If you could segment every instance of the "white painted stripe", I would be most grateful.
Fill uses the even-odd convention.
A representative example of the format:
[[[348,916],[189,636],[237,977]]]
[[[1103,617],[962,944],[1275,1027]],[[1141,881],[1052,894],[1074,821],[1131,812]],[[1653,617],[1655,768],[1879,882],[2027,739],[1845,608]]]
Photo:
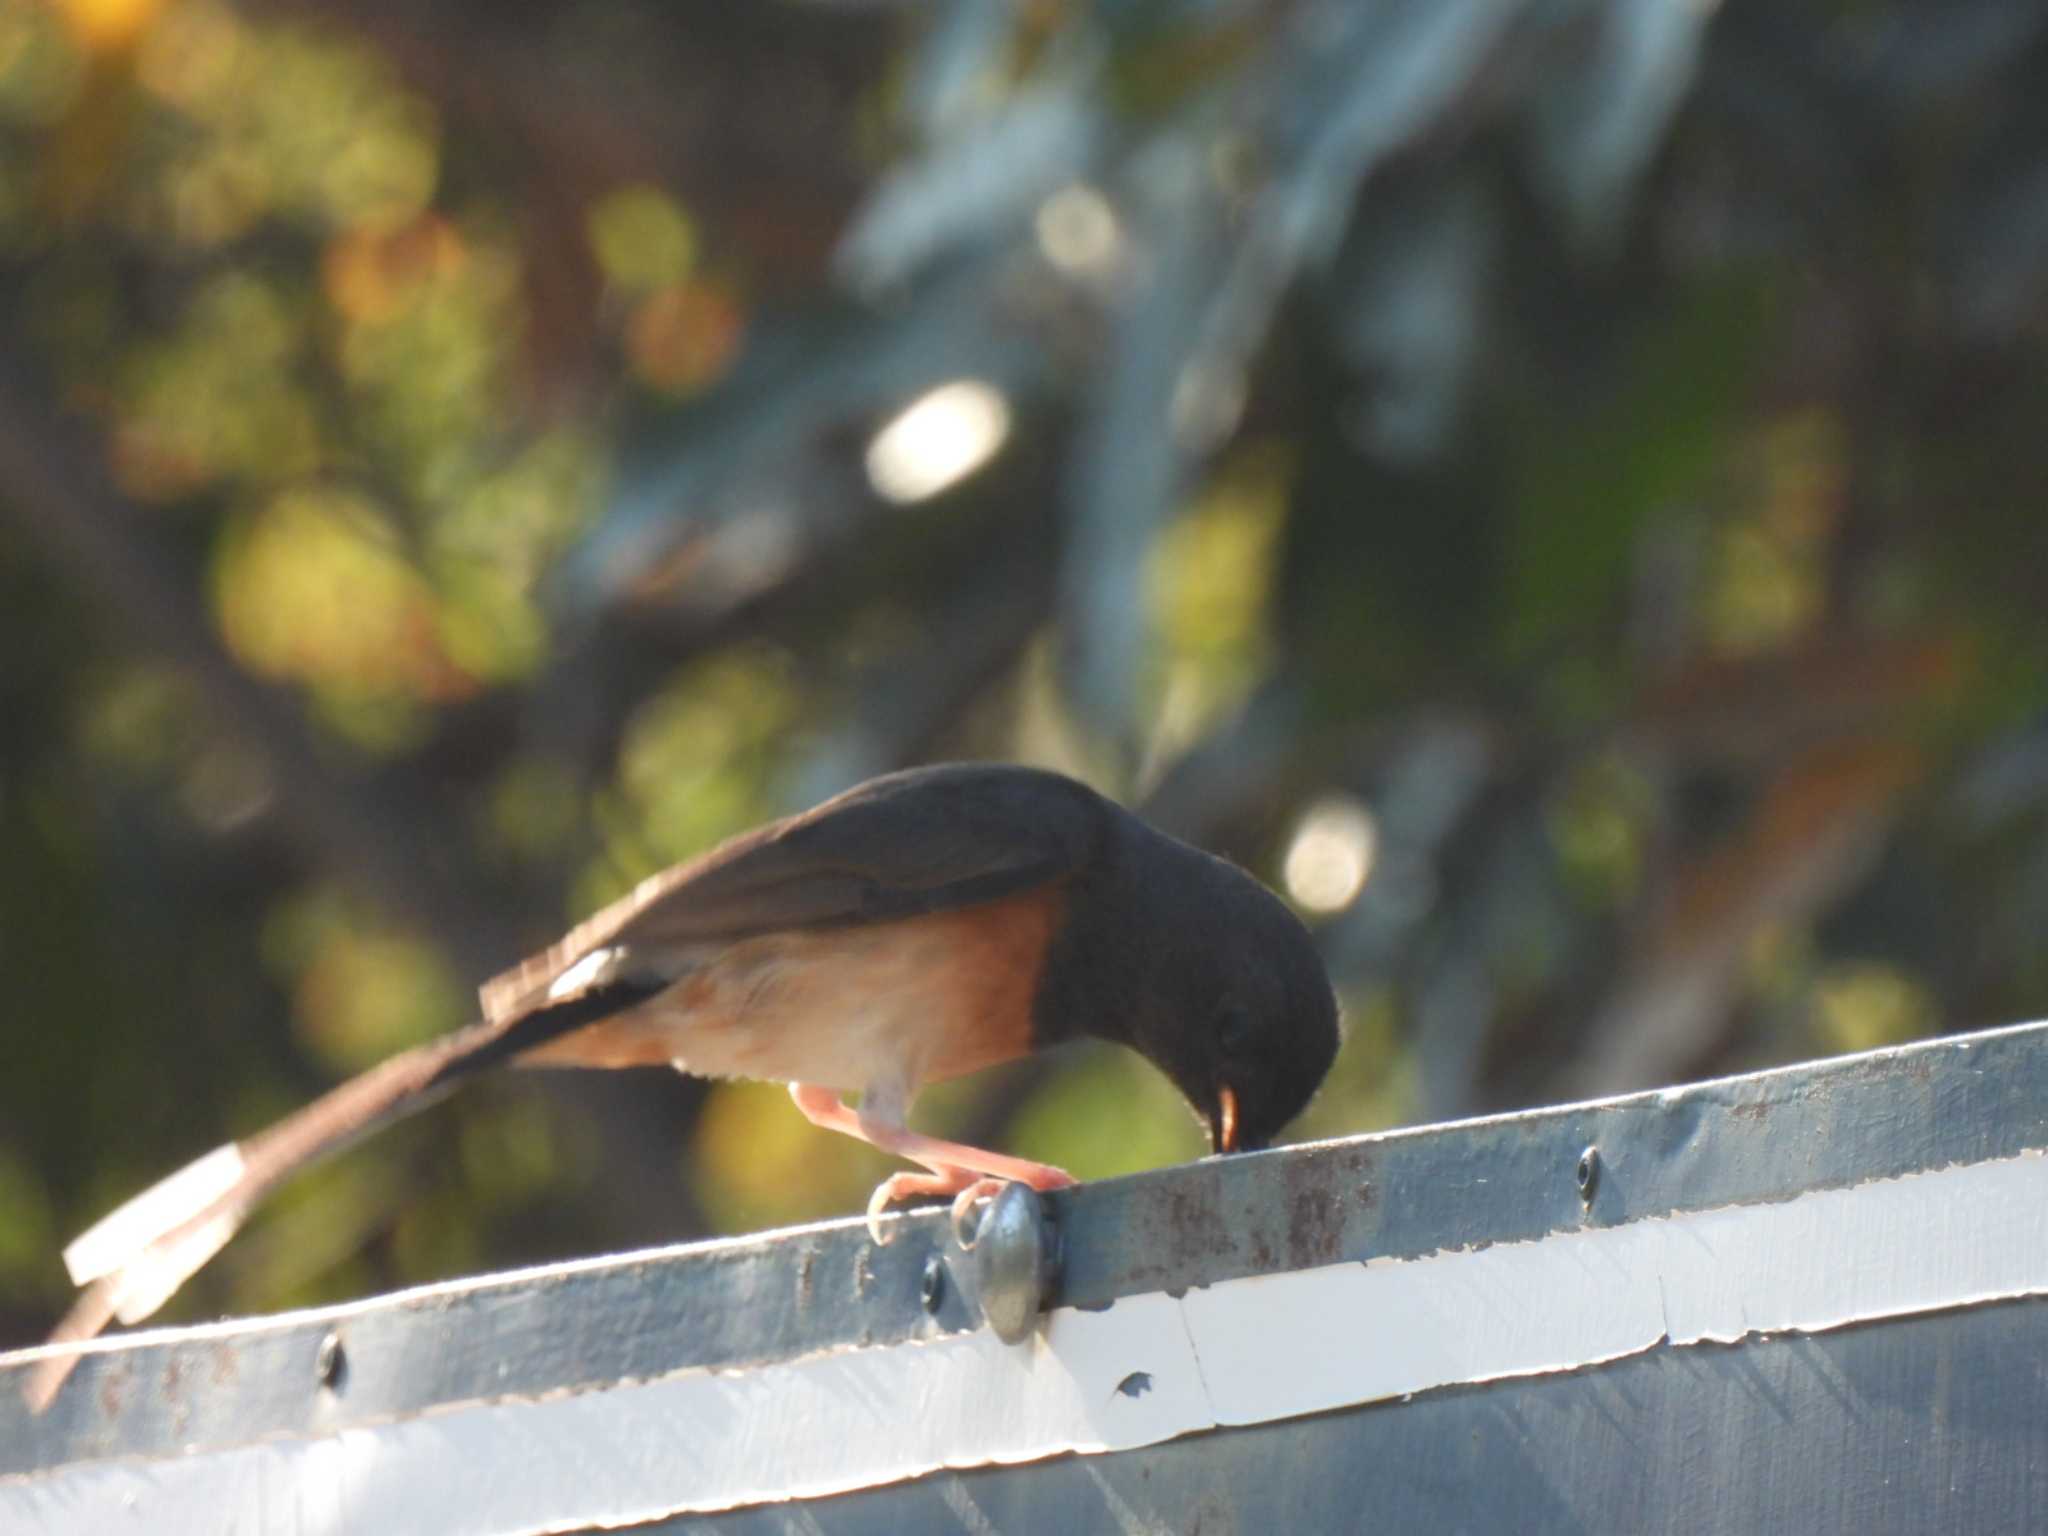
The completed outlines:
[[[1261,1422],[1448,1386],[1579,1368],[1653,1347],[1807,1331],[2048,1292],[2048,1157],[2033,1153],[1760,1205],[1731,1207],[1406,1260],[1377,1260],[1129,1298],[1102,1312],[1056,1311],[1037,1338],[1010,1349],[986,1333],[819,1356],[745,1371],[701,1371],[548,1399],[465,1405],[335,1434],[155,1460],[88,1463],[0,1482],[0,1526],[38,1530],[324,1532],[397,1526],[493,1536],[606,1527],[897,1482],[933,1470],[1138,1447],[1214,1426]]]

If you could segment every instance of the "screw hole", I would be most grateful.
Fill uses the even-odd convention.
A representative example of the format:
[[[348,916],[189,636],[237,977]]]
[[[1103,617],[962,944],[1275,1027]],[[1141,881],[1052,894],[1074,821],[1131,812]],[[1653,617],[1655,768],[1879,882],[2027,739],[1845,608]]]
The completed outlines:
[[[321,1341],[316,1356],[315,1367],[317,1385],[331,1391],[339,1391],[345,1378],[347,1367],[346,1355],[340,1336],[330,1332]]]
[[[1575,1181],[1581,1200],[1589,1205],[1595,1194],[1599,1178],[1599,1154],[1596,1147],[1589,1146],[1580,1154],[1575,1171]]]

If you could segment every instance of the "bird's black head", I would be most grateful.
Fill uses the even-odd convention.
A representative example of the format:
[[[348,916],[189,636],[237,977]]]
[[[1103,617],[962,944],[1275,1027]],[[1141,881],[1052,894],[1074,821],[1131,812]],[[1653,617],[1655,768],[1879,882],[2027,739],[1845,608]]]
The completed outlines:
[[[1217,934],[1217,951],[1181,995],[1187,1026],[1176,1043],[1186,1048],[1173,1063],[1161,1062],[1205,1121],[1215,1152],[1264,1149],[1308,1104],[1331,1067],[1340,1042],[1336,1001],[1322,961],[1305,927],[1277,897],[1237,870],[1223,867],[1246,886],[1229,930]]]
[[[1265,1148],[1309,1102],[1333,1063],[1340,1041],[1336,999],[1308,929],[1279,898],[1243,870],[1132,823],[1115,903],[1125,917],[1115,950],[1098,959],[1097,974],[1119,971],[1135,984],[1122,992],[1117,1017],[1098,1016],[1090,1031],[1130,1043],[1168,1075],[1200,1116],[1218,1153]]]

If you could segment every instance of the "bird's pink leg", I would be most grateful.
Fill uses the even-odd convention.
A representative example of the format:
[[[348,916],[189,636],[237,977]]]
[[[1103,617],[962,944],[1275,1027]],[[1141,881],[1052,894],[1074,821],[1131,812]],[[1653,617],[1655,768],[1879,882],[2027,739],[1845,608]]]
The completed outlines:
[[[1042,1192],[1071,1186],[1078,1181],[1059,1168],[929,1136],[875,1120],[847,1106],[836,1092],[811,1085],[792,1084],[789,1091],[798,1108],[814,1125],[860,1139],[884,1151],[924,1165],[929,1173],[896,1173],[877,1188],[868,1206],[869,1226],[880,1242],[876,1219],[889,1204],[914,1196],[957,1194],[953,1212],[957,1221],[976,1200],[993,1192],[1004,1181],[1020,1181]]]

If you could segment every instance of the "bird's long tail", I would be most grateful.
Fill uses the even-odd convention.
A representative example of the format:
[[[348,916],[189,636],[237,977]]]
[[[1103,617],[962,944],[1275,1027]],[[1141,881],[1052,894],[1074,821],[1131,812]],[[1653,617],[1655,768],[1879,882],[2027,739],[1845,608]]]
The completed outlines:
[[[504,1022],[478,1022],[386,1060],[255,1135],[217,1148],[125,1203],[77,1237],[64,1251],[65,1266],[82,1292],[48,1339],[53,1346],[90,1340],[114,1318],[131,1325],[150,1316],[227,1243],[260,1201],[288,1177],[381,1127],[430,1105],[462,1080],[641,1000],[621,989],[590,994]],[[34,1413],[45,1409],[78,1359],[76,1350],[44,1358],[24,1382],[24,1395]]]

